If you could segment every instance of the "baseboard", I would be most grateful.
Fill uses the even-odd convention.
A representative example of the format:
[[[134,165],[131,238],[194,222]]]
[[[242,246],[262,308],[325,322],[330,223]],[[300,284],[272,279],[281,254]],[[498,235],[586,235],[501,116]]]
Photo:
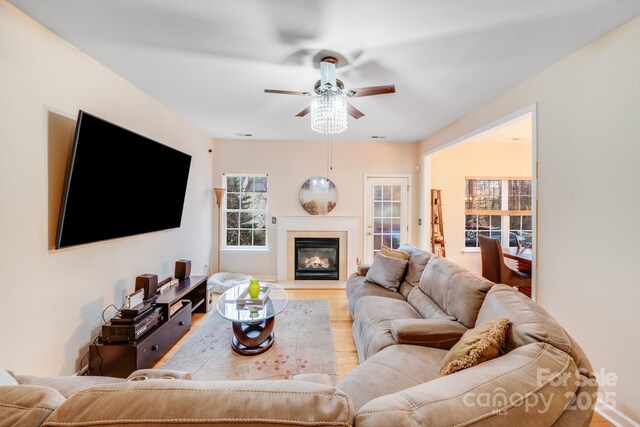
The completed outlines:
[[[595,411],[608,421],[618,427],[639,427],[640,425],[624,414],[617,409],[605,402],[599,399],[596,405]]]

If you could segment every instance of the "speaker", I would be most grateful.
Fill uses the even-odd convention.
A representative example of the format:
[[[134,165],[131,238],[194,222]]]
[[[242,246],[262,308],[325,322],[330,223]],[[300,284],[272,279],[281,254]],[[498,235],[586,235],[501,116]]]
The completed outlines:
[[[144,274],[136,277],[135,286],[136,291],[140,289],[144,289],[144,299],[147,300],[155,296],[157,292],[158,282],[158,276],[154,274]]]
[[[175,278],[182,280],[190,276],[191,268],[191,261],[189,260],[180,260],[176,262],[175,267]]]

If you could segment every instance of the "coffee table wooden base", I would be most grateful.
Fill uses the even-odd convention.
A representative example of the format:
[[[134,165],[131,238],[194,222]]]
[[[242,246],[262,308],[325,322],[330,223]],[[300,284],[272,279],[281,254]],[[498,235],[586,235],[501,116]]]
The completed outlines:
[[[237,353],[243,355],[257,355],[265,352],[271,348],[275,339],[273,329],[275,322],[275,316],[260,322],[232,322],[232,328],[234,335],[232,341],[232,349]]]

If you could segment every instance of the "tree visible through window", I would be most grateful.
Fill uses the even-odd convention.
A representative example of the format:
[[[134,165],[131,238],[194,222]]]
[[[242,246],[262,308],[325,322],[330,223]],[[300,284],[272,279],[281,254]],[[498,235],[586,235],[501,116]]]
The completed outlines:
[[[224,205],[225,247],[232,248],[266,248],[266,226],[268,201],[267,184],[267,176],[255,174],[225,174],[223,180],[227,191]]]
[[[478,235],[499,239],[503,243],[506,239],[510,246],[516,246],[516,235],[526,238],[532,234],[532,184],[531,179],[477,178],[472,179],[468,178],[465,182],[465,247],[479,247]]]

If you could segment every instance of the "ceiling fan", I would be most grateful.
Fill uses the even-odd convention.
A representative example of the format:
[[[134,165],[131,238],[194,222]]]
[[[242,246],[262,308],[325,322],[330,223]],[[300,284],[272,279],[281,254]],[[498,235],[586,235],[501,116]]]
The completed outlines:
[[[318,103],[318,98],[340,101],[332,104],[338,108],[343,104],[347,114],[357,120],[365,115],[362,112],[346,101],[347,98],[352,98],[379,95],[395,93],[395,85],[376,86],[353,89],[345,89],[343,82],[336,78],[335,71],[338,63],[338,59],[332,56],[327,56],[322,58],[320,63],[321,79],[316,82],[314,86],[313,92],[283,90],[265,89],[265,93],[305,96],[313,97],[312,104],[296,114],[296,117],[304,117],[315,110]],[[346,129],[346,114],[344,120],[344,128],[335,132],[327,131],[319,131],[322,133],[338,133]],[[316,130],[312,124],[312,129]]]

